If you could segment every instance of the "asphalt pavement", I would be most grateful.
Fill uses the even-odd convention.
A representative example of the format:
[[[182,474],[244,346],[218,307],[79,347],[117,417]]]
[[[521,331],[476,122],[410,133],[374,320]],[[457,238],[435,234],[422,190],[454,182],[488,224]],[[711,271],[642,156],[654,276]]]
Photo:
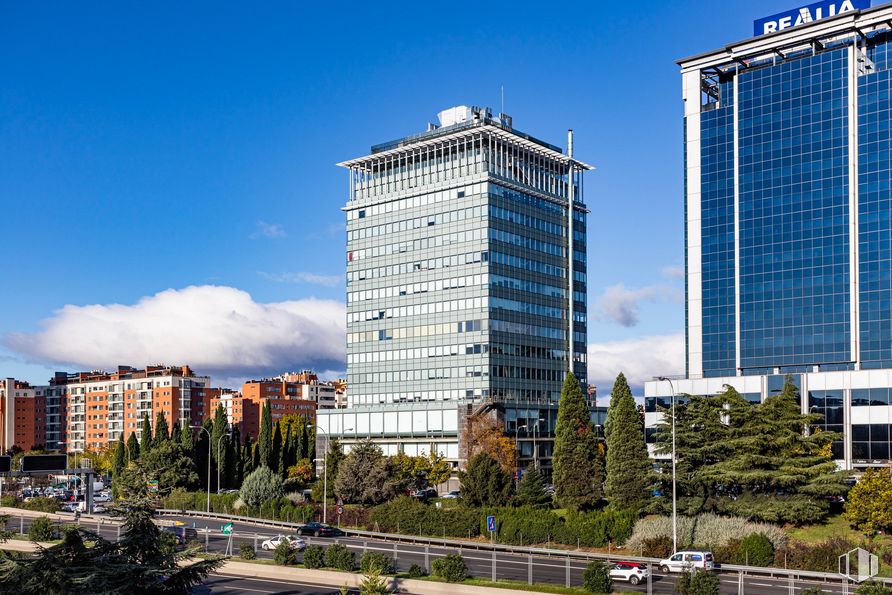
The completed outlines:
[[[357,564],[365,550],[384,553],[393,559],[398,572],[406,572],[413,563],[428,569],[434,560],[451,553],[462,554],[471,575],[479,578],[540,583],[581,586],[585,562],[557,554],[551,555],[522,555],[476,549],[473,544],[457,541],[453,547],[423,546],[356,537],[329,538],[304,536],[306,543],[326,546],[339,542],[356,553]],[[206,546],[209,553],[224,553],[228,551],[237,556],[240,544],[247,543],[256,548],[258,558],[272,559],[272,553],[259,549],[263,540],[286,531],[234,521],[232,537],[221,534],[221,522],[174,515],[159,517],[159,521],[180,523],[198,530],[198,541]],[[844,590],[842,581],[822,584],[811,581],[766,578],[762,576],[744,576],[742,584],[737,573],[719,572],[722,595],[745,593],[772,595],[792,594],[818,585],[829,595],[844,595],[855,589]],[[205,584],[211,591],[195,591],[211,593],[335,593],[331,588],[295,582],[286,584],[267,580],[214,576]],[[117,539],[120,526],[111,520],[101,523],[91,520],[82,520],[83,525],[110,540]],[[674,593],[676,577],[654,571],[650,587],[652,593]],[[636,586],[621,582],[614,582],[615,590],[647,592],[649,585],[645,582]],[[9,525],[10,529],[28,528],[29,520],[26,516],[23,523],[13,516]]]

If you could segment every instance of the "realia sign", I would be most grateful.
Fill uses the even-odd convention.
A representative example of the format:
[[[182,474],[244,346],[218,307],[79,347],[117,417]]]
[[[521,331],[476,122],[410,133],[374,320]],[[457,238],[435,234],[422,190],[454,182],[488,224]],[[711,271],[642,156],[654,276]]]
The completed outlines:
[[[775,32],[792,27],[855,10],[870,8],[872,0],[826,0],[780,13],[754,21],[754,35],[757,36]]]

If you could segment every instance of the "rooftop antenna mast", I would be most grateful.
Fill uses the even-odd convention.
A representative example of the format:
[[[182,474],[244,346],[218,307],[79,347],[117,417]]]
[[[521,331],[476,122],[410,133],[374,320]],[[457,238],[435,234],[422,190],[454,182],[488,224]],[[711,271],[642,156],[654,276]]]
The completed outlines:
[[[500,114],[504,114],[504,84],[500,85]]]

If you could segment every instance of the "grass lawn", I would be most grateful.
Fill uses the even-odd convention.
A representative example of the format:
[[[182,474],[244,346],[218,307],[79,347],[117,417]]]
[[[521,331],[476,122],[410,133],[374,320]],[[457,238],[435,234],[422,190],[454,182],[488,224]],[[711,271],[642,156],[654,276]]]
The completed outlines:
[[[828,518],[824,524],[787,528],[787,533],[793,541],[811,544],[821,542],[836,537],[843,537],[858,545],[868,540],[863,533],[851,528],[842,515],[835,515]],[[892,551],[892,535],[879,535],[873,539],[873,545],[881,550]],[[892,567],[883,563],[881,555],[880,560],[880,576],[892,577]]]
[[[461,584],[476,586],[500,588],[539,592],[553,593],[567,595],[595,595],[580,587],[572,587],[568,588],[560,585],[536,583],[531,585],[521,581],[501,580],[494,582],[489,580],[477,578],[469,578],[464,580]],[[412,580],[422,580],[436,582],[447,582],[434,576],[426,576]],[[625,591],[614,589],[613,593],[625,593]],[[396,575],[401,578],[409,578],[405,575]]]

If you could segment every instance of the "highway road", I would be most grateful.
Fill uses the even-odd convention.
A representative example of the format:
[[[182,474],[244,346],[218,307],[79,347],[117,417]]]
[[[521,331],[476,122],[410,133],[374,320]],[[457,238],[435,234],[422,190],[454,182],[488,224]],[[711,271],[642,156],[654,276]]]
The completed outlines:
[[[585,562],[560,556],[535,555],[531,556],[481,550],[457,541],[454,547],[429,547],[355,537],[326,538],[304,537],[307,543],[326,546],[336,542],[346,546],[356,553],[357,564],[364,551],[379,551],[394,559],[398,572],[406,572],[413,563],[429,569],[433,561],[450,553],[457,553],[463,556],[473,576],[489,579],[493,577],[493,564],[497,580],[528,581],[564,585],[569,575],[569,583],[574,586],[581,585]],[[215,577],[208,580],[209,593],[234,593],[238,592],[277,593],[281,592],[314,593],[337,592],[324,587],[299,584],[279,586],[256,579],[238,579],[251,582],[232,582],[231,578]],[[198,530],[200,543],[206,543],[210,553],[223,553],[229,545],[229,538],[220,532],[221,522],[182,516],[171,515],[159,517],[159,521],[178,522]],[[787,579],[773,579],[760,576],[744,576],[742,593],[773,595],[792,594],[819,584],[812,581],[794,581],[792,585]],[[242,522],[234,522],[231,550],[236,556],[241,543],[257,544],[259,558],[272,558],[272,553],[259,549],[262,540],[284,531]],[[651,584],[651,593],[674,593],[675,578],[656,571]],[[741,593],[738,573],[719,572],[722,595],[732,595]],[[84,526],[113,541],[118,535],[118,525],[110,522],[98,524],[94,521],[84,521]],[[842,581],[819,585],[829,595],[844,595]],[[648,586],[645,582],[637,586],[615,582],[615,590],[647,592]],[[22,525],[18,518],[13,518],[9,525],[11,529],[17,529]],[[27,516],[24,520],[25,533],[29,523]]]
[[[215,575],[208,578],[203,585],[193,590],[196,595],[231,595],[251,593],[270,594],[329,595],[339,593],[338,589],[298,582],[229,576]]]

